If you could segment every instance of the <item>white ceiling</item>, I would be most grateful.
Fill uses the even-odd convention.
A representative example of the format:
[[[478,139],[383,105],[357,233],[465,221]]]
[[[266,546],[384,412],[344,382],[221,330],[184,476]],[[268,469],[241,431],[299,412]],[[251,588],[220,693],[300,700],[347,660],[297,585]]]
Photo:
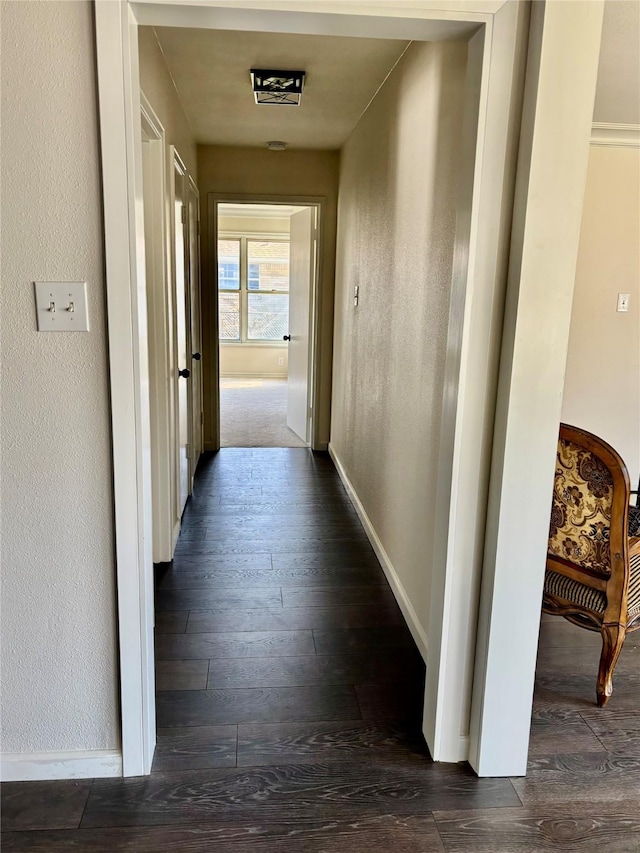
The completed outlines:
[[[283,140],[291,148],[336,149],[345,142],[362,113],[407,45],[406,41],[392,40],[157,27],[155,31],[169,70],[198,143],[221,145],[264,146],[269,140]],[[300,107],[257,105],[254,101],[249,72],[252,67],[281,70],[305,70],[307,75]]]
[[[594,121],[605,123],[640,124],[640,2],[636,0],[608,0],[605,4],[602,38],[594,114]]]

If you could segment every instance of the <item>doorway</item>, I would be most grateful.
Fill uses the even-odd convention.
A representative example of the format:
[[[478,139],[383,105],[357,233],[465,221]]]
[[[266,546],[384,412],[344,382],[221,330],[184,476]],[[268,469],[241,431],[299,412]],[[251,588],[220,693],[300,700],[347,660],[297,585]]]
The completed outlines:
[[[277,3],[248,3],[242,10],[205,0],[196,8],[177,3],[100,3],[95,7],[102,146],[107,287],[112,389],[114,480],[120,642],[122,667],[123,773],[149,772],[141,746],[148,732],[140,723],[140,710],[149,699],[143,678],[150,660],[140,636],[147,629],[144,575],[150,559],[145,544],[150,527],[145,448],[146,361],[139,357],[139,292],[145,291],[139,256],[140,130],[131,120],[139,105],[132,84],[138,57],[134,38],[139,24],[182,27],[188,10],[190,25],[222,29],[353,34],[429,40],[460,38],[469,43],[470,55],[463,143],[468,155],[467,191],[456,199],[455,302],[451,312],[443,404],[443,439],[439,444],[438,502],[443,512],[430,607],[435,616],[429,638],[429,670],[433,681],[426,724],[435,759],[456,761],[470,746],[460,742],[461,721],[472,720],[472,763],[481,775],[511,775],[522,770],[529,723],[530,695],[510,673],[533,677],[530,651],[535,643],[536,592],[542,586],[534,565],[547,521],[548,463],[553,457],[561,372],[548,363],[567,348],[563,309],[571,290],[580,211],[555,202],[581,196],[586,160],[580,145],[591,118],[603,4],[547,4],[541,8],[532,31],[524,129],[514,224],[511,218],[529,4],[463,3],[443,12],[425,0],[413,4],[411,17],[399,16],[388,2],[372,11],[352,4],[338,15],[331,3],[317,2],[304,13],[280,10]],[[479,631],[467,621],[470,585],[464,575],[470,565],[483,581]],[[518,515],[522,461],[526,460],[529,506],[526,541]],[[495,366],[502,341],[502,366],[497,416]],[[490,515],[486,521],[484,494],[492,455]],[[522,561],[516,576],[511,569],[515,538]],[[474,695],[470,704],[459,700],[473,677]],[[508,295],[504,324],[500,324],[504,287]],[[543,340],[538,331],[543,320],[547,333]],[[580,25],[581,40],[570,38]],[[506,284],[509,248],[511,273]]]
[[[214,231],[210,252],[216,272],[217,295],[211,347],[218,347],[218,431],[221,447],[308,447],[312,444],[314,411],[316,314],[319,251],[320,201],[301,205],[282,198],[279,202],[214,201]]]

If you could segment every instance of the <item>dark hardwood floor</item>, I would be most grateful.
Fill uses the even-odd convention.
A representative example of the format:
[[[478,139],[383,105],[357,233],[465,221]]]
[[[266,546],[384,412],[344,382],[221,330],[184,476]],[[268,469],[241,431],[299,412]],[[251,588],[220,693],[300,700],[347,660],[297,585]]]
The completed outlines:
[[[630,634],[618,667],[613,698],[606,709],[597,709],[594,699],[600,637],[550,617],[543,618],[528,775],[525,779],[478,779],[467,766],[432,763],[420,732],[424,666],[379,565],[329,458],[300,449],[227,449],[202,461],[173,564],[158,578],[156,630],[158,742],[152,775],[144,778],[4,784],[2,851],[41,853],[129,851],[144,853],[524,853],[531,851],[640,852],[640,649]]]

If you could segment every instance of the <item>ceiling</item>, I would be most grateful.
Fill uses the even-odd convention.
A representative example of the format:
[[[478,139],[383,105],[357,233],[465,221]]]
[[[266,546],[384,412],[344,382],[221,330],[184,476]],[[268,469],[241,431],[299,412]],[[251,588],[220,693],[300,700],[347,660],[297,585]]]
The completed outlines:
[[[605,4],[599,68],[593,121],[605,123],[640,124],[640,3],[636,0],[608,0]]]
[[[198,144],[246,146],[264,146],[270,140],[283,140],[292,148],[337,149],[345,142],[366,107],[409,42],[396,40],[156,27],[155,33]],[[249,72],[252,67],[283,70],[304,70],[307,76],[300,106],[257,105],[254,101]]]

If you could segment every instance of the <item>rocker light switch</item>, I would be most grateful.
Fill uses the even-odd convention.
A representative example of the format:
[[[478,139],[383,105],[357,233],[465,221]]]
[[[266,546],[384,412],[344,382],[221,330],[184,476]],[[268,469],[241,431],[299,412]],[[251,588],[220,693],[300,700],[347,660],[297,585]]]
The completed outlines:
[[[72,331],[89,331],[86,288],[86,282],[35,282],[36,309],[38,330],[55,332]]]

